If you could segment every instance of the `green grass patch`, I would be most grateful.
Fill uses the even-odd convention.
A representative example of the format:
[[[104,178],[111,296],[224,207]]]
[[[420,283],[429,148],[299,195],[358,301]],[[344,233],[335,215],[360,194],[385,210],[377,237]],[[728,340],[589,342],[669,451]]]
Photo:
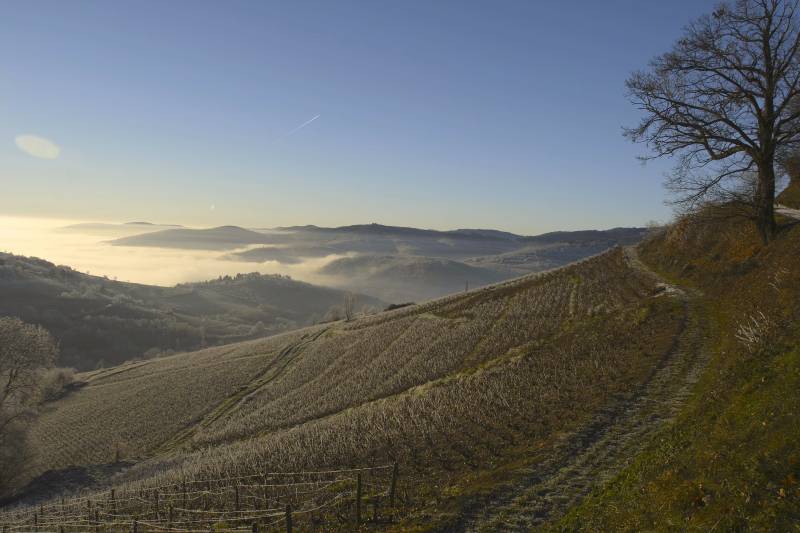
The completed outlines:
[[[643,256],[669,278],[702,291],[704,304],[698,309],[711,326],[707,346],[713,358],[676,420],[662,430],[627,468],[550,528],[557,531],[796,531],[800,522],[800,327],[798,323],[800,287],[796,265],[800,234],[796,228],[783,229],[778,239],[767,247],[755,244],[747,227],[689,228],[679,226],[660,240],[643,245]],[[768,319],[759,343],[748,344],[736,337],[741,327],[757,312]]]

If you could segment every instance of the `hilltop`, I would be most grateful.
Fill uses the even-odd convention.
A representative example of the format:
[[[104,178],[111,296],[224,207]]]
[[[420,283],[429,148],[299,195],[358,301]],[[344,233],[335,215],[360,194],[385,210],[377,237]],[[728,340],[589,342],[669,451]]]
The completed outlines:
[[[261,233],[236,226],[222,226],[214,228],[202,229],[176,228],[156,231],[115,239],[109,243],[119,246],[135,246],[219,250],[233,249],[248,244],[256,244],[274,242],[271,238]]]

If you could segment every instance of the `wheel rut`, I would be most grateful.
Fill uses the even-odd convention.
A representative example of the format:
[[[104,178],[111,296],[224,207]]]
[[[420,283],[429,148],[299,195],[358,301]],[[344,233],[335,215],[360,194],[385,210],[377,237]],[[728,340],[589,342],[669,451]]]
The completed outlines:
[[[629,395],[618,399],[600,411],[579,430],[564,437],[542,461],[518,471],[514,481],[469,504],[454,531],[530,531],[558,518],[592,491],[609,481],[637,455],[652,435],[676,416],[698,379],[708,359],[708,353],[703,349],[706,328],[698,308],[697,295],[670,285],[640,262],[634,249],[628,248],[626,255],[632,267],[646,273],[662,285],[664,294],[681,299],[685,312],[682,327],[672,346],[655,366],[646,381]]]
[[[244,402],[283,373],[286,369],[307,346],[312,344],[331,328],[323,327],[316,331],[305,335],[296,341],[285,346],[271,364],[270,364],[259,373],[244,387],[226,399],[200,420],[177,434],[157,448],[156,453],[176,448],[190,441],[200,428],[207,427],[216,421],[228,415],[239,407]]]

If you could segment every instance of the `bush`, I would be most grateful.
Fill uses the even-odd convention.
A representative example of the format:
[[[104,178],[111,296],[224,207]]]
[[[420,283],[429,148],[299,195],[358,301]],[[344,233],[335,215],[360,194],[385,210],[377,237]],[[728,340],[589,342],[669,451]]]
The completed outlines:
[[[13,484],[25,462],[27,443],[26,435],[27,423],[35,413],[34,407],[40,397],[42,383],[41,376],[42,370],[51,367],[58,351],[50,334],[40,326],[28,324],[15,317],[0,317],[0,495],[13,488]]]
[[[41,397],[44,402],[52,401],[61,397],[69,390],[71,385],[75,383],[75,369],[71,368],[52,368],[47,370],[42,374],[41,383]]]

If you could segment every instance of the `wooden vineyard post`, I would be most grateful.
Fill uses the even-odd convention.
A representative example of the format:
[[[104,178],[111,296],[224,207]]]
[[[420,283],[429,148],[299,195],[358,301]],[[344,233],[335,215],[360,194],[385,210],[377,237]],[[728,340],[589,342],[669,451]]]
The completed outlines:
[[[360,526],[361,520],[361,510],[362,488],[362,476],[360,472],[357,475],[356,500],[356,524]]]
[[[160,521],[159,510],[159,493],[158,489],[154,489],[154,506],[156,521]]]
[[[253,522],[252,527],[252,533],[258,533],[258,526],[257,522]]]
[[[285,513],[286,519],[286,532],[288,533],[292,533],[292,511],[291,504],[287,504]]]
[[[378,513],[379,497],[376,495],[373,499],[373,517],[372,519],[374,523],[377,523],[378,519]]]
[[[393,465],[390,487],[389,497],[390,501],[390,508],[395,508],[395,501],[396,487],[398,475],[398,465],[396,461]]]
[[[183,509],[187,509],[187,494],[185,477],[182,482],[182,505]]]
[[[115,490],[112,488],[110,492],[110,496],[112,512],[116,515],[116,507],[115,494]]]
[[[168,528],[172,530],[173,518],[173,506],[171,503],[168,507]]]
[[[240,502],[239,491],[239,487],[238,482],[235,486],[235,509],[237,513],[240,511]]]
[[[96,508],[94,513],[95,519],[95,533],[99,533],[100,529],[99,512]]]

